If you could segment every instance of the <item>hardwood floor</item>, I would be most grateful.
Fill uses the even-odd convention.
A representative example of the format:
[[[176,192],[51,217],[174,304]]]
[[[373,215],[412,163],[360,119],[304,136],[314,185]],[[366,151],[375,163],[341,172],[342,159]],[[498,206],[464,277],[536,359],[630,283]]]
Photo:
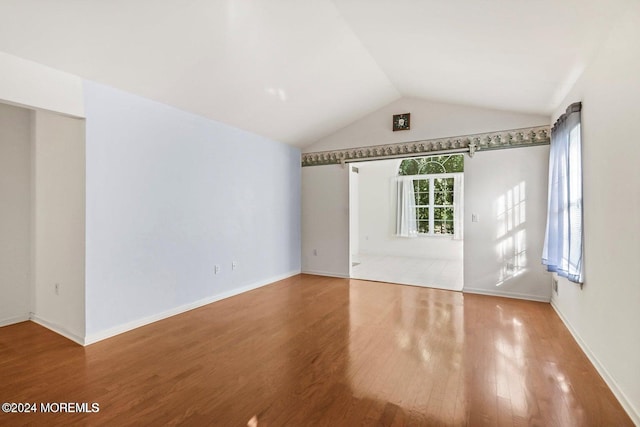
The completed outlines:
[[[0,328],[0,402],[33,403],[83,402],[100,404],[98,413],[0,413],[0,425],[187,425],[244,426],[256,415],[260,426],[354,426],[358,425],[413,426],[509,426],[513,425],[564,426],[630,426],[634,425],[548,304],[415,287],[301,275],[131,331],[84,348],[31,322]]]

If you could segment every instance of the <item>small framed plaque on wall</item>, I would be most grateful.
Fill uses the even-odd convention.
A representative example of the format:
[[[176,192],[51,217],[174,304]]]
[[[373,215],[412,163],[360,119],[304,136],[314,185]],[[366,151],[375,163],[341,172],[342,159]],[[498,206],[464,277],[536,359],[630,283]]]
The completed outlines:
[[[401,114],[393,115],[393,131],[408,130],[410,129],[410,113],[403,113],[405,114]]]

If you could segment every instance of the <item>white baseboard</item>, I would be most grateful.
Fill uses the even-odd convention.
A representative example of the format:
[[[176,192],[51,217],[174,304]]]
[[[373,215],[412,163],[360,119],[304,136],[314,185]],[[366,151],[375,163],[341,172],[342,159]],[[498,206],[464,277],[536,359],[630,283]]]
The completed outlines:
[[[71,340],[81,345],[85,345],[83,337],[69,331],[63,327],[52,322],[46,320],[32,313],[30,316],[30,320],[50,330]]]
[[[340,278],[350,278],[349,275],[340,274],[331,272],[327,272],[315,270],[304,270],[303,269],[302,274],[316,275],[321,276],[333,277]]]
[[[542,297],[537,295],[520,293],[499,291],[489,291],[485,289],[471,288],[465,288],[461,289],[463,293],[468,293],[502,297],[534,301],[541,302],[550,303],[550,297]]]
[[[6,326],[26,321],[29,321],[30,319],[29,313],[27,313],[23,315],[15,316],[3,319],[0,319],[0,327]]]
[[[561,313],[560,309],[556,306],[555,301],[551,300],[551,305],[587,357],[598,372],[619,402],[636,425],[640,427],[640,408],[636,408],[631,402],[608,371],[600,362],[577,332],[571,325],[565,316]]]
[[[120,334],[188,311],[249,291],[300,274],[300,270],[296,270],[278,276],[274,276],[251,284],[243,287],[230,290],[189,303],[149,316],[139,319],[88,335],[84,338],[84,345],[89,345],[97,342]]]

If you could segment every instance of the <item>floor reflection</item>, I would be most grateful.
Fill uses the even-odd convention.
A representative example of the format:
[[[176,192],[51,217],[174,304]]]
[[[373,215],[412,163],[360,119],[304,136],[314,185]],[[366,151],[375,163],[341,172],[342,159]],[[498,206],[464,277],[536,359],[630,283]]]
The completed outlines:
[[[454,397],[465,395],[465,385],[461,371],[464,332],[462,293],[432,290],[427,294],[418,287],[400,286],[395,289],[382,290],[383,284],[377,284],[376,294],[381,291],[386,293],[389,298],[389,304],[380,304],[379,298],[372,295],[370,282],[351,281],[350,294],[350,322],[351,330],[349,374],[351,386],[354,392],[397,405],[410,413],[428,413],[432,422],[462,423],[465,413],[462,402]],[[365,336],[369,338],[369,343],[363,342]],[[429,408],[438,408],[435,412]]]
[[[415,418],[426,425],[553,425],[562,426],[601,425],[605,415],[616,418],[615,425],[632,425],[625,415],[617,414],[617,403],[610,393],[596,403],[590,390],[606,388],[548,304],[406,286],[389,286],[379,283],[351,280],[349,295],[349,360],[347,370],[349,386],[355,397],[390,403],[397,407],[396,412]]]

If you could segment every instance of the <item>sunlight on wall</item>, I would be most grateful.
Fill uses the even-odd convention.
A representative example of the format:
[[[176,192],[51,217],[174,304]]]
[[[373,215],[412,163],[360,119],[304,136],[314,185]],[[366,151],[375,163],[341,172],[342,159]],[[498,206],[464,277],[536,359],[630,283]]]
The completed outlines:
[[[502,195],[496,200],[496,207],[498,227],[497,228],[497,240],[496,251],[502,265],[498,282],[495,286],[500,286],[506,281],[523,273],[526,269],[527,262],[526,255],[526,232],[523,228],[526,218],[526,183],[522,181]]]

